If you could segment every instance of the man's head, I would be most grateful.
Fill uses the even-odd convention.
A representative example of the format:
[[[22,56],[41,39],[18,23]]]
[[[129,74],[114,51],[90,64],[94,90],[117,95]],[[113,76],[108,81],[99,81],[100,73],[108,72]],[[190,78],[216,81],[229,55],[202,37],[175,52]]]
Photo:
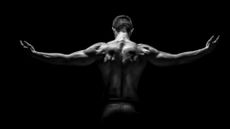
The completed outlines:
[[[133,30],[134,30],[132,22],[130,17],[125,15],[120,15],[116,17],[115,18],[113,21],[112,28],[114,32],[115,35],[119,33],[120,32],[126,32],[130,35],[128,36],[131,36]]]

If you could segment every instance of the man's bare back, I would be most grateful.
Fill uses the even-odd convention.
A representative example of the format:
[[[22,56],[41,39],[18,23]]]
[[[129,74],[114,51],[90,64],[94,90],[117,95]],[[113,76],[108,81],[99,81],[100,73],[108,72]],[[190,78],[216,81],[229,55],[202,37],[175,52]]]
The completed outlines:
[[[115,40],[109,42],[105,44],[102,44],[99,49],[102,49],[100,50],[104,55],[100,64],[99,62],[99,66],[101,70],[104,79],[106,83],[105,85],[109,87],[107,92],[110,99],[115,99],[122,100],[133,99],[133,101],[137,99],[136,91],[139,79],[144,67],[146,63],[146,60],[142,57],[141,57],[143,53],[141,49],[140,45],[137,44],[129,40],[125,33],[120,33]]]
[[[148,62],[156,66],[168,66],[187,63],[195,60],[210,52],[214,47],[220,36],[215,37],[213,36],[208,40],[203,48],[197,50],[184,52],[176,54],[172,54],[158,50],[146,44],[137,44],[129,39],[133,31],[133,27],[131,19],[127,16],[123,15],[118,16],[114,19],[112,28],[115,36],[114,40],[107,43],[98,43],[94,44],[86,49],[74,52],[70,54],[40,52],[36,51],[32,45],[25,41],[20,41],[21,45],[27,50],[35,57],[42,60],[50,63],[70,65],[83,66],[89,65],[96,62],[101,70],[103,78],[105,82],[105,93],[108,100],[118,100],[119,104],[113,104],[105,107],[105,115],[107,115],[114,111],[127,111],[122,109],[130,109],[129,111],[134,111],[134,107],[121,102],[128,101],[138,101],[137,92],[137,88],[140,77],[143,70],[147,62]]]

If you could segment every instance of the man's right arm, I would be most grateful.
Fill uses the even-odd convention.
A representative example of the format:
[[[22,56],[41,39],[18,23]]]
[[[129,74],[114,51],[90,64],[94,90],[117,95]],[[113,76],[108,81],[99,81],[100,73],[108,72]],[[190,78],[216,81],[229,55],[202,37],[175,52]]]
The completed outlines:
[[[213,50],[219,38],[219,36],[218,35],[215,39],[213,35],[207,42],[205,46],[205,47],[193,51],[189,51],[176,54],[173,54],[161,51],[154,48],[148,45],[143,44],[139,45],[142,47],[140,47],[144,55],[146,55],[149,61],[153,64],[159,66],[169,66],[173,65],[189,63],[190,62],[200,58],[209,53]]]

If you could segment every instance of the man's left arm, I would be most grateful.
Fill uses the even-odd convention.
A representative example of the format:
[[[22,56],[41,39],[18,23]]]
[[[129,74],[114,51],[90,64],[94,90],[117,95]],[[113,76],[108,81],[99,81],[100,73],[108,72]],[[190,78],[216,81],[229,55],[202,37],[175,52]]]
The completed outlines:
[[[42,61],[54,64],[69,65],[73,65],[84,66],[89,65],[96,61],[100,56],[101,46],[105,43],[97,43],[91,46],[86,49],[77,51],[70,54],[56,53],[52,53],[36,51],[32,45],[25,41],[20,41],[21,45],[26,49],[31,56]]]

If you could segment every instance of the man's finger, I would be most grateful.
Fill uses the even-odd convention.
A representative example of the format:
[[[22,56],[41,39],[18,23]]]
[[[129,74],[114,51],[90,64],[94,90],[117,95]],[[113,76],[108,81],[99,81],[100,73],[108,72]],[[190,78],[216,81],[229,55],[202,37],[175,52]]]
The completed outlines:
[[[20,41],[19,41],[22,46],[23,44],[23,43],[21,39]]]
[[[220,35],[219,34],[213,42],[214,43],[216,43],[219,39]]]
[[[24,45],[25,44],[28,46],[33,46],[30,44],[26,41],[24,41]]]
[[[210,43],[214,37],[214,35],[210,36],[212,37],[206,42],[209,43]]]
[[[20,40],[20,44],[24,47],[26,47],[25,44],[22,40]]]
[[[29,48],[30,46],[24,42],[22,40],[21,44],[23,47],[24,48]]]

